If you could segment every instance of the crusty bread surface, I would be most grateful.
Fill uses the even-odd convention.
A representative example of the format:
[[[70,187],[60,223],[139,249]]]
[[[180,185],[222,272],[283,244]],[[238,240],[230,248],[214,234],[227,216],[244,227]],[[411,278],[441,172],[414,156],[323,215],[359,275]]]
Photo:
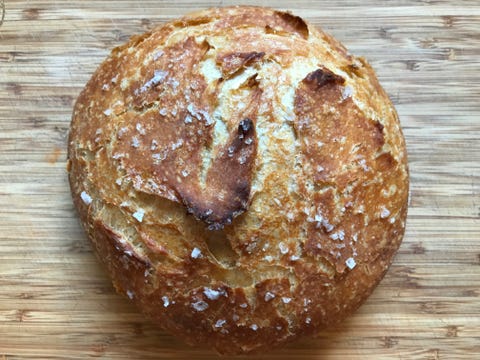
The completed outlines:
[[[339,42],[291,13],[258,7],[231,7],[205,10],[157,27],[113,50],[110,56],[102,63],[79,96],[74,109],[69,140],[69,176],[73,199],[94,250],[107,268],[117,290],[130,298],[152,321],[191,344],[206,344],[224,355],[262,351],[305,335],[312,335],[350,315],[367,298],[387,270],[403,236],[407,211],[408,173],[405,144],[395,109],[366,60],[350,55]]]

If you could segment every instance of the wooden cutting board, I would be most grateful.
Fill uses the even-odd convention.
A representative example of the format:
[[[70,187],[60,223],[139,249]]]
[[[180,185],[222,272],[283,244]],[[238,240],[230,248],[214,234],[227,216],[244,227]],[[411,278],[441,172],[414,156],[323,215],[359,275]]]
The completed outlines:
[[[265,5],[294,11],[337,37],[355,54],[367,57],[377,71],[381,82],[397,106],[408,145],[411,176],[411,203],[405,239],[392,267],[379,287],[355,315],[336,328],[320,333],[317,339],[301,341],[264,355],[268,359],[480,359],[480,5],[478,1],[403,0],[245,1],[245,4]],[[0,27],[0,359],[106,358],[117,359],[211,359],[215,355],[208,350],[188,347],[147,322],[129,302],[116,294],[86,240],[71,202],[65,168],[66,140],[73,103],[87,79],[112,47],[126,41],[130,35],[142,32],[169,19],[199,8],[233,4],[233,1],[93,1],[5,0],[5,20]]]

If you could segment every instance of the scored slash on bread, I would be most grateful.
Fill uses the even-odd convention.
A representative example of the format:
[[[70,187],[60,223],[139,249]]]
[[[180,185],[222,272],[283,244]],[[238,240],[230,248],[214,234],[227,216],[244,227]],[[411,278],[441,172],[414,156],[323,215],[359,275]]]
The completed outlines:
[[[100,260],[105,264],[117,290],[132,299],[144,313],[163,328],[192,344],[207,344],[219,352],[231,354],[263,350],[321,330],[351,314],[364,301],[384,275],[403,237],[407,210],[408,174],[405,145],[396,111],[366,61],[349,54],[339,42],[290,13],[259,7],[231,7],[201,11],[160,26],[113,50],[91,78],[75,104],[69,139],[69,176],[73,198],[83,224]]]

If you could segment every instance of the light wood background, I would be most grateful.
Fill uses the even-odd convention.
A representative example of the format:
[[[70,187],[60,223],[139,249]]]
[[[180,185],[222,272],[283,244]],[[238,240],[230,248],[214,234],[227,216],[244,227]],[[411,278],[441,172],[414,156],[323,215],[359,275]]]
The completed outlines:
[[[381,82],[397,106],[408,145],[411,176],[411,203],[405,239],[390,271],[371,297],[356,314],[337,328],[322,332],[317,339],[301,341],[265,355],[263,359],[480,359],[480,1],[402,0],[248,1],[243,4],[265,5],[294,11],[337,37],[355,54],[367,57],[377,71]],[[65,168],[66,140],[73,103],[89,76],[112,47],[126,41],[129,36],[194,9],[235,4],[231,1],[63,1],[43,0],[21,1],[5,0],[6,15],[0,30],[0,360],[76,358],[147,359],[210,359],[216,356],[208,350],[190,348],[150,324],[124,299],[116,294],[85,238],[70,199]]]

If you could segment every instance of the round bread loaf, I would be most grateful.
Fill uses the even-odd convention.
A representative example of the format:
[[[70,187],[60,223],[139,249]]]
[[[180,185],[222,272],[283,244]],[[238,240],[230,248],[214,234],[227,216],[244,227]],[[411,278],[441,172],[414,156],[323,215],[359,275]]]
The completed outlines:
[[[150,318],[166,330],[193,344],[206,344],[221,353],[230,354],[264,350],[298,337],[312,335],[352,313],[369,295],[385,273],[400,243],[404,232],[407,209],[408,175],[405,144],[395,109],[365,60],[350,55],[339,42],[288,12],[256,7],[231,7],[198,12],[156,28],[113,50],[91,78],[75,104],[69,142],[69,175],[73,198],[84,226],[99,258],[104,262],[117,290],[130,298]]]

